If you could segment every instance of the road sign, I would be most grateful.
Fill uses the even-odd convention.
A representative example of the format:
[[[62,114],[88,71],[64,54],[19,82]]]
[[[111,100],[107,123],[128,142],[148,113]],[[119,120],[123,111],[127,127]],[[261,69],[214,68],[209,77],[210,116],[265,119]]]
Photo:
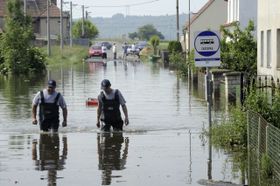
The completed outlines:
[[[195,57],[195,66],[198,67],[209,67],[220,66],[220,36],[219,32],[215,31],[211,31],[207,31],[196,32],[195,35],[194,39]]]

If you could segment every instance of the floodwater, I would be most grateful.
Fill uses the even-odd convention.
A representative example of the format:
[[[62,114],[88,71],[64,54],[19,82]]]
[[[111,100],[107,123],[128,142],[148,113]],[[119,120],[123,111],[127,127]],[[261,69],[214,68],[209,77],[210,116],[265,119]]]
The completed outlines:
[[[179,79],[172,71],[157,64],[137,62],[108,61],[106,68],[100,63],[81,63],[74,66],[58,67],[50,70],[46,77],[26,79],[22,77],[0,77],[0,185],[21,185],[25,186],[36,185],[113,185],[142,186],[199,185],[198,181],[205,180],[212,177],[214,181],[230,182],[238,184],[241,182],[239,170],[234,169],[234,164],[231,157],[222,150],[212,149],[212,166],[208,165],[209,153],[209,146],[206,138],[201,135],[202,130],[208,126],[208,117],[207,106],[204,99],[198,98],[189,91],[191,86],[187,81]],[[44,87],[48,77],[57,80],[57,90],[63,94],[67,103],[69,112],[68,127],[64,128],[60,127],[58,134],[40,133],[39,127],[31,124],[31,105],[33,96]],[[119,89],[126,99],[129,114],[130,124],[124,128],[124,133],[101,133],[96,127],[96,107],[87,107],[85,102],[89,97],[96,98],[100,90],[100,81],[107,77],[111,82],[113,88]]]

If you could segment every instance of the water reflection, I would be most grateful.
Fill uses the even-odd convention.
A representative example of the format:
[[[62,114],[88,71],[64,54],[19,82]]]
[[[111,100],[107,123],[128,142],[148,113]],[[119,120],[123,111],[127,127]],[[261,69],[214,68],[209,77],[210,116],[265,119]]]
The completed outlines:
[[[59,134],[57,133],[40,133],[39,145],[37,147],[37,140],[33,141],[32,148],[32,158],[35,162],[35,169],[39,171],[47,171],[48,173],[47,175],[48,185],[56,185],[56,180],[60,178],[56,175],[58,170],[62,170],[64,169],[65,161],[67,157],[67,153],[68,149],[67,144],[67,137],[65,136],[62,137],[63,148],[62,149],[62,153],[60,156],[60,143]],[[43,179],[45,178],[40,178]]]
[[[98,150],[99,162],[99,170],[102,170],[102,185],[109,185],[111,184],[112,176],[112,171],[115,170],[121,170],[125,169],[125,165],[127,160],[128,153],[128,149],[129,141],[128,137],[124,138],[123,133],[119,132],[116,132],[112,133],[99,133],[97,137]]]
[[[12,118],[20,118],[23,116],[30,117],[30,111],[31,99],[27,99],[33,97],[33,94],[32,89],[30,92],[30,86],[35,86],[44,82],[44,76],[39,76],[41,77],[35,76],[0,76],[0,95],[1,103],[5,103],[0,105],[0,109],[3,111],[0,115],[5,115],[2,118],[8,114]]]

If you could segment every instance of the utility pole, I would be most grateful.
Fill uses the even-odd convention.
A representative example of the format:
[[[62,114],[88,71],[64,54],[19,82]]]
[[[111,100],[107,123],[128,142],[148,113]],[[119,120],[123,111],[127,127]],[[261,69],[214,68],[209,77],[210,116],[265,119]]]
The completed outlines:
[[[82,38],[83,38],[85,33],[84,28],[84,5],[82,5]]]
[[[86,20],[88,20],[89,16],[89,14],[92,12],[86,11]]]
[[[190,80],[191,76],[191,72],[190,61],[191,60],[190,57],[190,37],[191,25],[190,20],[191,22],[190,15],[191,17],[190,5],[191,7],[190,0],[189,1],[189,8],[188,23],[188,52],[187,50],[188,54],[187,52],[188,56],[188,63],[189,61],[188,70],[188,79],[190,82],[191,78]]]
[[[177,27],[177,41],[179,41],[179,0],[176,0],[176,13]]]
[[[24,0],[24,16],[26,16],[27,10],[27,0]]]
[[[70,47],[74,46],[73,45],[72,34],[72,1],[70,1],[70,28],[69,32],[70,40]]]
[[[63,32],[63,0],[60,0],[60,48],[63,49],[63,37],[64,39]]]
[[[47,40],[48,40],[47,44],[48,42],[47,46],[48,44],[47,49],[47,53],[49,57],[51,54],[51,50],[50,35],[50,18],[49,20],[50,14],[50,10],[49,6],[50,6],[49,0],[47,0]]]
[[[189,1],[189,9],[188,22],[189,22],[188,29],[188,58],[190,58],[190,36],[191,26],[191,22],[190,24],[191,18],[190,19],[191,15],[190,5],[191,6],[190,0]]]

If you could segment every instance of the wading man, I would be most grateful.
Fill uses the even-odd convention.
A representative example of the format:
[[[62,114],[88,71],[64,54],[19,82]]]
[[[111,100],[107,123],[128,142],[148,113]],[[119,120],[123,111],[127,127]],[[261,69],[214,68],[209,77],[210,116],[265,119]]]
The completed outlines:
[[[56,82],[55,80],[52,80],[48,81],[48,87],[42,91],[39,91],[35,96],[33,100],[32,109],[32,122],[35,126],[38,122],[36,117],[37,115],[37,108],[39,104],[39,118],[40,130],[45,131],[53,130],[53,132],[57,132],[59,127],[59,108],[60,106],[63,112],[63,120],[62,125],[63,127],[67,126],[67,108],[66,103],[62,95],[58,92],[56,92]]]
[[[103,122],[104,124],[101,129],[103,131],[110,131],[111,126],[112,127],[114,131],[122,131],[123,129],[123,123],[125,123],[125,126],[129,124],[127,107],[126,106],[126,102],[120,91],[117,89],[113,89],[112,90],[110,81],[106,79],[104,79],[101,83],[101,87],[102,91],[101,92],[98,96],[97,120],[97,127],[99,128],[101,127],[100,122]],[[122,119],[121,115],[120,106],[121,106],[125,117],[124,121]]]

